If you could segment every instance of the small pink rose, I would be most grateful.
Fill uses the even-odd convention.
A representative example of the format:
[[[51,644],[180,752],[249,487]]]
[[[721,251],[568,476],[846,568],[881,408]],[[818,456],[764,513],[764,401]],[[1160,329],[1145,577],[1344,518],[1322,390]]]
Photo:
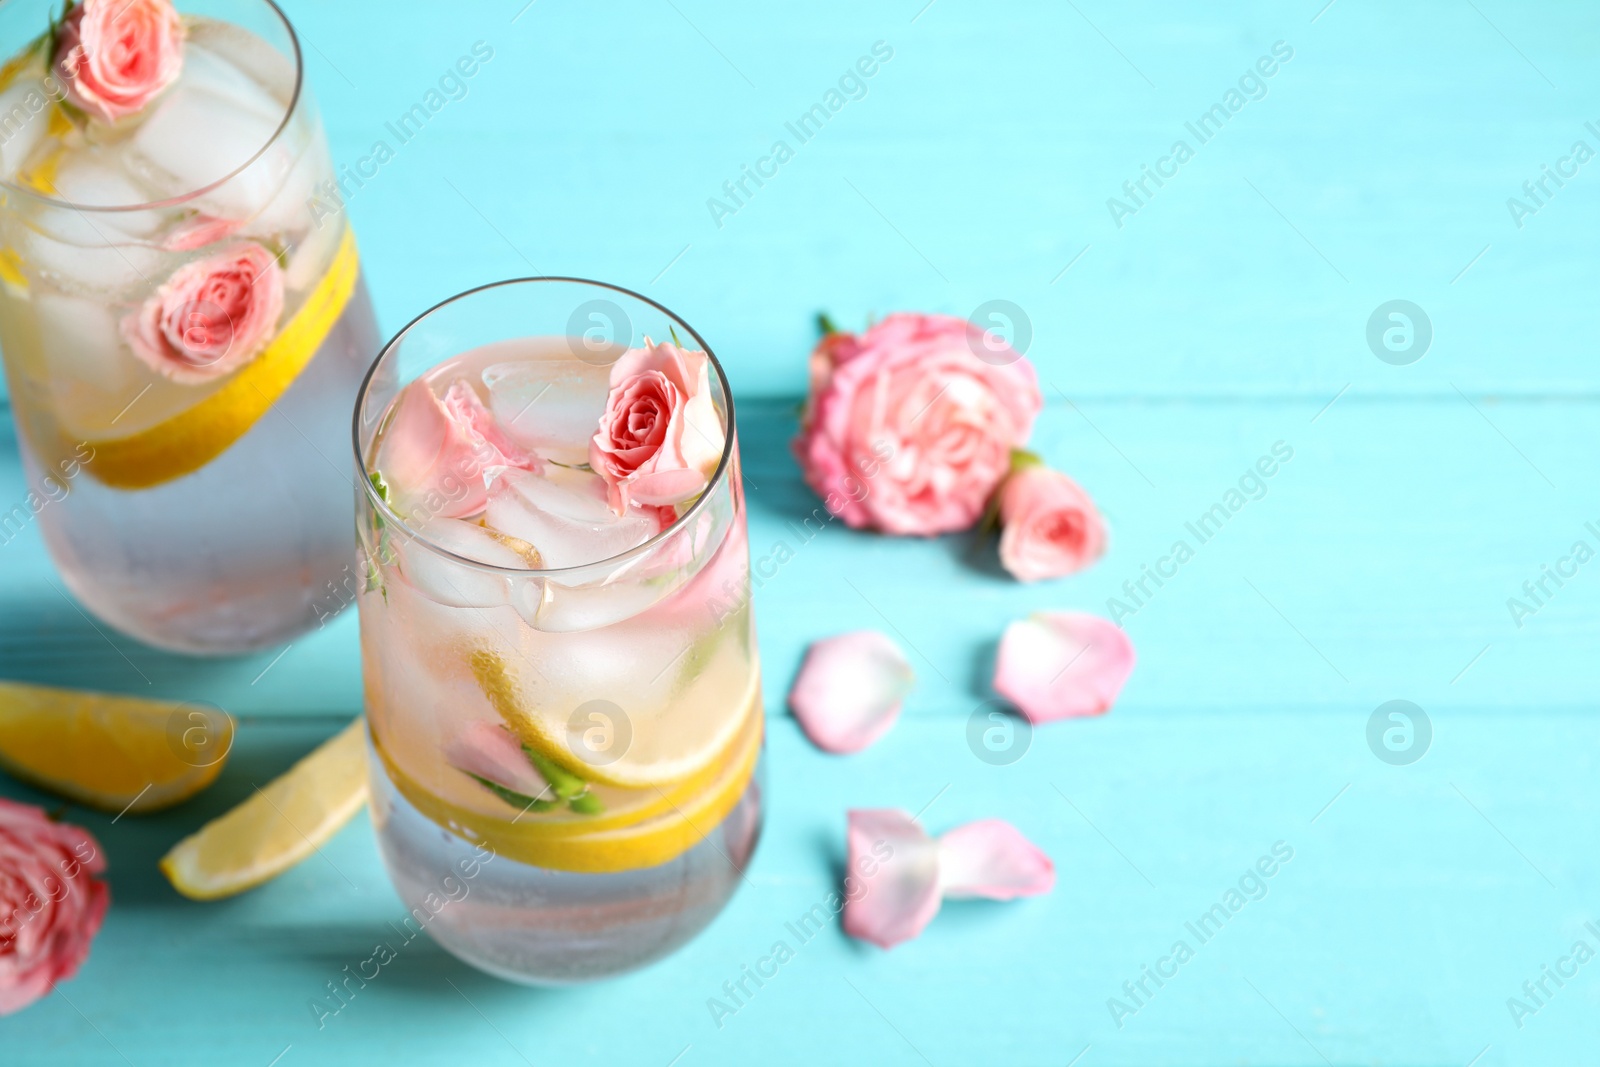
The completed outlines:
[[[186,385],[205,382],[230,374],[260,353],[272,338],[284,305],[283,273],[272,252],[256,243],[245,243],[180,267],[135,311],[121,320],[121,333],[137,357],[163,376]]]
[[[110,123],[139,111],[177,79],[182,69],[184,26],[170,0],[84,0],[69,12],[60,29],[54,63],[63,81],[67,100],[92,116]]]
[[[709,357],[705,352],[684,350],[671,343],[650,344],[647,337],[646,347],[627,351],[612,365],[606,409],[590,445],[589,464],[607,483],[612,509],[621,515],[630,503],[648,506],[673,506],[692,499],[705,490],[724,450],[726,435],[711,394]]]
[[[106,884],[91,876],[102,873],[106,864],[93,837],[79,827],[51,821],[41,809],[0,798],[0,1017],[15,1012],[52,990],[54,984],[72,977],[88,954],[91,941],[100,928],[110,900]]]
[[[489,497],[488,484],[500,468],[514,468],[536,472],[543,469],[538,456],[515,445],[465,378],[453,381],[441,400],[428,380],[419,379],[411,383],[399,397],[379,451],[377,467],[392,492],[391,502],[403,515],[418,511],[427,518],[459,518],[483,512]]]
[[[899,534],[931,535],[964,530],[975,524],[1009,467],[1011,452],[1025,442],[1042,403],[1034,370],[1023,357],[964,320],[950,316],[902,313],[890,316],[858,335],[834,333],[823,338],[811,356],[811,390],[794,450],[808,484],[823,498],[827,508],[851,526]],[[977,354],[981,336],[985,359]]]
[[[1000,492],[999,515],[1003,527],[998,550],[1002,565],[1017,579],[1027,582],[1064,576],[1085,568],[1100,557],[1106,545],[1106,531],[1101,517],[1089,495],[1066,475],[1036,464],[1018,468],[1006,480]]]

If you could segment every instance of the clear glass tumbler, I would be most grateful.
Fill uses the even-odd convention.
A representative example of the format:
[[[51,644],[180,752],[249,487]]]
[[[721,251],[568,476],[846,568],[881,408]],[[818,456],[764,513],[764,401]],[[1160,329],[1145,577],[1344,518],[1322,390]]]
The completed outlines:
[[[317,624],[354,600],[357,581],[348,561],[351,482],[344,453],[344,421],[380,340],[316,106],[305,86],[299,43],[281,11],[268,0],[206,0],[174,9],[168,0],[85,0],[62,15],[60,0],[9,0],[0,7],[0,50],[12,57],[0,70],[0,333],[14,418],[31,492],[25,500],[0,502],[0,542],[36,522],[67,587],[101,619],[149,644],[193,654],[227,654],[269,646]]]
[[[661,306],[625,290],[575,279],[539,278],[504,282],[464,293],[421,315],[387,345],[368,374],[355,411],[354,443],[362,484],[358,507],[361,642],[370,746],[371,810],[384,861],[408,910],[408,937],[424,929],[456,956],[501,978],[540,985],[585,981],[633,969],[679,948],[713,919],[740,883],[761,828],[763,721],[749,582],[749,560],[732,397],[721,368],[693,330]],[[654,344],[702,371],[707,475],[703,488],[669,508],[618,506],[587,461],[620,357],[634,358]]]

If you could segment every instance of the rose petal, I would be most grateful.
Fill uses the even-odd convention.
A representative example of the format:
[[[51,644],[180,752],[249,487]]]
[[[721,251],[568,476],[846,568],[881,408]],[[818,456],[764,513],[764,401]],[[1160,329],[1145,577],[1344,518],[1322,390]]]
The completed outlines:
[[[951,899],[978,897],[999,900],[1008,900],[1047,893],[1055,883],[1053,862],[1013,826],[1003,820],[987,819],[967,824],[941,835],[939,839],[939,880],[943,896]]]
[[[537,472],[543,468],[539,457],[518,445],[505,431],[471,385],[463,378],[452,383],[442,399],[442,404],[450,418],[495,450],[503,464]]]
[[[865,891],[852,899],[847,892],[842,924],[846,934],[887,948],[917,937],[937,912],[940,904],[939,881],[939,847],[909,815],[894,809],[851,810],[848,814],[848,869],[863,881]]]
[[[458,378],[440,398],[430,381],[420,378],[409,384],[398,396],[380,446],[377,464],[393,494],[390,501],[402,514],[422,522],[430,518],[460,518],[482,512],[489,496],[487,481],[494,468],[511,467],[537,472],[543,468],[538,456],[516,445],[504,432],[469,384]]]
[[[1038,723],[1064,718],[1101,714],[1111,707],[1134,668],[1135,652],[1125,632],[1106,619],[1080,612],[1038,613],[1010,624],[1001,639],[994,678],[994,689],[1016,705],[1031,722]]]
[[[813,642],[791,690],[788,702],[807,737],[822,750],[837,753],[859,752],[882,736],[897,719],[904,699],[916,680],[905,655],[891,639],[877,631],[857,631]]]
[[[242,221],[216,217],[201,213],[174,227],[164,239],[163,246],[167,251],[181,252],[192,251],[229,237],[244,225]]]
[[[500,725],[476,719],[468,725],[446,745],[445,756],[447,762],[459,770],[488,780],[512,790],[531,796],[538,796],[547,787],[544,779],[533,768],[522,750],[520,742]]]

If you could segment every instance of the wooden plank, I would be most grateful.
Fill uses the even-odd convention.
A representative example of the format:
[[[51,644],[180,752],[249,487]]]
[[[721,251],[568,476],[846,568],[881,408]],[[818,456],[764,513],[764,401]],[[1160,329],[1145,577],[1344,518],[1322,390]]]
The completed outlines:
[[[646,291],[699,326],[728,365],[741,403],[753,550],[769,571],[756,595],[770,718],[770,822],[748,884],[713,928],[666,964],[601,987],[531,992],[483,977],[419,940],[320,1031],[306,1003],[370,951],[400,911],[363,818],[285,878],[235,901],[205,907],[176,898],[153,865],[172,842],[285,767],[360,706],[355,620],[242,661],[182,661],[97,630],[63,597],[33,527],[0,548],[0,673],[28,680],[215,701],[243,718],[238,753],[216,788],[183,809],[143,821],[69,812],[99,835],[111,858],[115,905],[86,969],[55,996],[0,1024],[0,1062],[368,1062],[972,1062],[1112,1064],[1575,1063],[1599,1038],[1589,966],[1516,1025],[1506,1003],[1600,924],[1587,827],[1596,810],[1593,651],[1600,632],[1600,589],[1588,563],[1517,624],[1506,604],[1596,527],[1596,262],[1588,243],[1600,217],[1590,164],[1516,226],[1505,201],[1592,133],[1598,12],[1571,4],[1220,4],[865,5],[829,0],[791,10],[684,0],[606,16],[573,4],[401,4],[383,28],[360,5],[294,3],[336,160],[353,165],[476,39],[496,49],[493,60],[349,201],[383,322],[391,331],[436,300],[482,281],[537,272],[588,274]],[[1050,401],[1035,445],[1092,491],[1113,525],[1112,549],[1095,570],[1062,582],[1020,588],[996,570],[989,542],[888,539],[829,526],[807,541],[791,527],[818,507],[786,453],[815,309],[851,326],[898,307],[966,313],[995,298],[1021,306]],[[836,885],[849,806],[922,807],[936,831],[984,815],[1011,819],[1056,858],[1061,882],[1051,896],[1011,905],[953,904],[918,941],[885,954],[828,929],[718,1029],[705,1004]],[[1021,763],[989,768],[965,747],[966,721],[989,693],[993,643],[1006,621],[1034,609],[1107,607],[1185,537],[1195,555],[1126,618],[1141,664],[1109,717],[1041,728]],[[806,643],[862,625],[899,631],[922,678],[893,734],[856,758],[823,757],[799,737],[781,702]],[[1105,205],[1280,38],[1296,56],[1119,229]],[[705,205],[880,38],[896,56],[720,228]],[[1119,1029],[1107,1005],[1280,839],[1295,857]],[[1420,303],[1435,327],[1427,357],[1403,368],[1376,359],[1364,336],[1371,311],[1394,297]],[[1425,707],[1436,734],[1420,763],[1390,767],[1367,747],[1368,717],[1396,697]],[[1186,530],[1280,440],[1295,454],[1204,543]],[[0,428],[0,509],[24,496],[10,429]],[[5,779],[4,795],[44,799]]]
[[[128,1062],[262,1062],[293,1046],[281,1063],[404,1062],[666,1063],[690,1045],[682,1063],[865,1061],[1064,1063],[1090,1044],[1082,1063],[1465,1063],[1488,1043],[1498,1064],[1551,1063],[1599,1038],[1588,979],[1559,991],[1518,1031],[1504,1003],[1587,933],[1600,866],[1573,827],[1600,804],[1592,768],[1597,729],[1591,714],[1435,707],[1436,742],[1423,760],[1406,768],[1384,765],[1365,746],[1360,713],[1164,715],[1132,703],[1102,719],[1040,728],[1020,763],[991,768],[972,757],[959,719],[910,713],[879,746],[852,758],[822,756],[784,719],[775,722],[768,757],[771,816],[748,883],[709,931],[669,961],[612,983],[566,990],[530,991],[475,973],[420,937],[319,1029],[309,1003],[386,941],[404,912],[386,881],[364,815],[314,858],[270,885],[229,902],[204,906],[177,899],[153,868],[165,845],[282,768],[335,724],[295,721],[251,725],[216,789],[179,811],[140,820],[71,812],[99,836],[111,860],[115,904],[87,968],[58,995],[5,1022],[9,1062],[77,1064]],[[784,926],[836,888],[847,807],[924,807],[935,832],[976,817],[1008,817],[1053,855],[1061,881],[1051,896],[1014,904],[949,904],[922,938],[885,954],[828,928],[803,944]],[[1204,944],[1186,929],[1280,840],[1294,855]],[[1183,939],[1195,956],[1117,1028],[1106,1004]],[[717,1027],[707,1003],[782,939],[796,955]],[[6,794],[42,799],[7,783]]]
[[[629,285],[667,303],[704,331],[746,395],[786,396],[802,389],[813,312],[825,307],[844,325],[904,307],[967,314],[998,298],[1025,309],[1037,362],[1081,395],[1309,392],[1464,389],[1535,393],[1596,388],[1594,302],[1570,298],[1600,281],[1586,237],[1600,225],[1600,193],[1585,166],[1518,227],[1506,203],[1584,140],[1597,151],[1593,49],[1600,13],[1580,5],[1412,3],[1397,11],[1339,2],[1322,14],[1246,0],[1197,7],[1168,0],[1125,12],[1110,4],[1017,3],[980,8],[940,1],[922,13],[835,0],[788,10],[694,3],[642,6],[625,18],[602,18],[580,7],[494,3],[411,4],[375,48],[370,15],[359,6],[299,2],[286,5],[308,43],[308,75],[326,114],[335,161],[371,174],[346,184],[383,325],[392,331],[441,298],[488,280],[537,273],[581,274]],[[1377,305],[1399,297],[1420,303],[1435,324],[1434,349],[1422,364],[1402,371],[1371,359],[1364,328]],[[881,39],[895,56],[805,144],[785,129]],[[1204,145],[1186,129],[1282,39],[1295,55]],[[495,55],[407,142],[388,129],[478,40]],[[1106,204],[1186,138],[1196,155],[1118,228]],[[706,204],[786,138],[795,155],[719,226]],[[395,153],[381,168],[371,161],[379,140]]]
[[[794,403],[749,403],[741,411],[754,563],[768,702],[779,700],[807,642],[826,633],[865,626],[898,631],[926,684],[910,701],[914,711],[960,715],[985,696],[993,644],[1006,623],[1033,610],[1071,609],[1110,614],[1113,597],[1135,611],[1123,620],[1145,663],[1128,688],[1128,699],[1181,714],[1214,710],[1367,707],[1395,697],[1493,708],[1590,705],[1593,687],[1575,664],[1587,662],[1600,630],[1600,585],[1584,566],[1559,589],[1542,575],[1582,539],[1598,550],[1597,474],[1588,459],[1595,404],[1451,399],[1366,402],[1346,396],[1318,415],[1322,403],[1055,403],[1042,418],[1034,441],[1052,463],[1073,474],[1096,496],[1112,527],[1112,548],[1097,567],[1064,581],[1021,587],[997,569],[992,538],[897,539],[849,530],[832,521],[808,541],[801,525],[821,504],[803,484],[788,451]],[[0,628],[0,665],[18,679],[189,699],[202,696],[239,715],[350,711],[361,701],[355,619],[343,615],[325,630],[238,662],[199,661],[157,653],[92,622],[65,598],[32,525],[0,550],[0,592],[13,607],[10,625]],[[1189,528],[1281,441],[1293,456],[1204,543]],[[1195,553],[1165,585],[1123,590],[1168,556],[1179,539]],[[1542,579],[1549,597],[1519,628],[1507,604],[1512,596],[1531,604],[1521,584]],[[0,501],[21,501],[25,493],[14,456],[0,452]]]

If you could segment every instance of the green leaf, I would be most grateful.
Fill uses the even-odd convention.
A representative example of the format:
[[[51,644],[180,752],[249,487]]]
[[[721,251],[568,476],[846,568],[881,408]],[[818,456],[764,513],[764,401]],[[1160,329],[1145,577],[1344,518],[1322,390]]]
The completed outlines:
[[[841,332],[833,322],[826,312],[819,312],[816,316],[816,323],[820,333],[823,337],[833,334]]]
[[[378,558],[386,563],[392,563],[395,557],[389,538],[389,532],[382,514],[374,510],[372,513],[373,531],[376,535]],[[379,590],[387,604],[387,593],[377,564],[369,557],[366,561],[368,570],[366,591]],[[390,498],[389,486],[380,471],[375,469],[369,473],[369,480],[380,500],[388,505]]]
[[[523,811],[547,811],[557,806],[562,802],[557,799],[543,799],[532,797],[506,787],[468,771],[461,771],[510,805]]]
[[[1037,453],[1024,449],[1013,449],[1010,456],[1010,471],[1014,473],[1032,467],[1044,465],[1044,460]]]
[[[587,784],[583,779],[558,765],[540,754],[524,743],[522,747],[525,756],[534,767],[546,780],[560,799],[568,800],[581,795],[587,788]]]
[[[1014,448],[1010,454],[1009,470],[1007,475],[996,487],[991,495],[984,513],[976,529],[981,533],[989,533],[1000,528],[1000,502],[1006,484],[1009,478],[1024,470],[1034,467],[1044,466],[1044,460],[1038,454],[1028,450]]]
[[[604,804],[596,794],[590,792],[586,792],[576,797],[572,798],[568,801],[568,806],[571,811],[581,814],[594,815],[601,814],[604,810]]]
[[[676,333],[675,328],[672,324],[669,324],[669,332],[672,337],[674,345],[682,350],[682,344]]]

